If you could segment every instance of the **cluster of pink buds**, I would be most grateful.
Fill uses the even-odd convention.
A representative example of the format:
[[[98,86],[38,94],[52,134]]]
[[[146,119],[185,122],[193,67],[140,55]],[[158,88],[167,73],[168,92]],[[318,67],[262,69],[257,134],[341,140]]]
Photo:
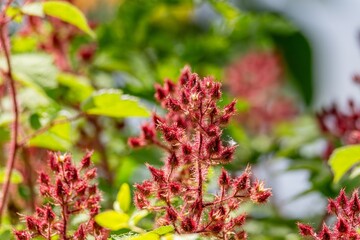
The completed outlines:
[[[48,204],[42,206],[37,208],[33,216],[24,216],[27,228],[26,230],[13,232],[18,240],[27,240],[35,238],[53,239],[54,236],[58,236],[62,240],[85,240],[88,236],[92,236],[98,240],[103,240],[107,239],[108,232],[98,225],[94,220],[94,216],[98,214],[100,206],[101,197],[96,184],[91,184],[92,180],[96,178],[96,168],[91,168],[91,152],[88,152],[82,159],[79,167],[76,167],[72,161],[72,156],[67,154],[63,155],[56,153],[49,153],[49,165],[54,176],[52,179],[47,173],[41,172],[39,176],[40,194],[48,200]],[[71,229],[70,222],[74,215],[82,214],[84,213],[88,214],[88,218],[85,222],[80,224],[76,229]],[[69,235],[70,230],[73,234]]]
[[[359,197],[358,190],[355,190],[350,198],[347,197],[344,190],[341,190],[339,196],[334,200],[330,198],[327,209],[329,214],[336,215],[336,222],[332,229],[324,223],[320,232],[316,234],[312,227],[306,224],[298,223],[298,227],[301,235],[308,238],[316,240],[333,240],[337,239],[358,240],[360,239],[360,235],[358,230],[360,226],[360,202]]]
[[[222,239],[246,239],[246,234],[242,228],[247,215],[234,216],[232,212],[240,207],[241,203],[249,200],[256,203],[265,203],[271,195],[270,189],[264,188],[263,182],[251,180],[249,167],[242,175],[234,178],[223,169],[218,180],[219,190],[217,194],[209,194],[206,190],[205,185],[208,180],[208,172],[210,167],[220,164],[229,163],[232,159],[237,146],[224,143],[221,138],[222,134],[221,126],[227,125],[231,117],[235,112],[235,100],[222,109],[217,106],[217,102],[221,97],[221,84],[214,81],[211,77],[199,78],[197,74],[191,73],[189,68],[185,66],[177,84],[167,79],[164,86],[156,86],[156,98],[168,112],[164,118],[154,114],[151,122],[142,126],[141,136],[128,139],[129,145],[133,147],[139,147],[153,145],[163,149],[166,153],[163,167],[159,168],[147,165],[153,179],[135,185],[135,204],[140,209],[145,209],[157,213],[157,225],[172,225],[177,233],[198,233],[204,236]]]
[[[245,113],[241,113],[239,120],[248,129],[255,134],[271,132],[274,125],[285,120],[291,119],[297,114],[298,110],[293,100],[284,94],[281,90],[282,83],[281,79],[283,74],[283,69],[279,55],[273,52],[262,52],[254,51],[246,54],[229,66],[226,70],[226,77],[230,92],[235,96],[247,101],[249,105],[249,110]]]

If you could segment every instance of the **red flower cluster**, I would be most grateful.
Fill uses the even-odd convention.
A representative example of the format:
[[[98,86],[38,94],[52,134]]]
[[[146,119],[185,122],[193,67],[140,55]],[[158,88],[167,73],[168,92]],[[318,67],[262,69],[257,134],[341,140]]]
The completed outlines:
[[[292,99],[286,96],[280,91],[282,82],[281,79],[283,72],[279,56],[272,52],[250,52],[231,65],[226,70],[226,76],[231,93],[235,96],[245,100],[250,104],[248,112],[241,115],[239,120],[249,129],[256,133],[267,133],[272,129],[273,125],[282,121],[293,118],[297,113],[297,109]]]
[[[94,216],[98,214],[100,206],[101,197],[96,184],[89,184],[96,176],[96,168],[90,168],[91,160],[91,152],[88,152],[83,158],[79,167],[77,167],[73,164],[71,156],[67,154],[63,155],[56,153],[49,153],[49,164],[54,176],[53,180],[48,174],[41,172],[39,178],[40,190],[40,194],[49,200],[49,204],[36,208],[36,213],[32,216],[25,216],[24,219],[28,229],[21,231],[15,231],[14,234],[18,240],[28,240],[37,237],[48,239],[52,239],[53,236],[58,236],[63,240],[85,240],[90,235],[99,240],[103,240],[107,239],[107,231],[95,223]],[[70,221],[72,216],[86,212],[89,216],[87,221],[79,225],[72,235],[69,234]]]
[[[360,202],[358,192],[358,190],[355,190],[350,198],[346,197],[344,190],[341,190],[340,195],[334,200],[329,198],[328,208],[327,206],[328,213],[336,215],[337,220],[332,230],[324,223],[320,232],[316,234],[311,226],[302,223],[298,223],[298,227],[301,235],[316,240],[334,240],[339,239],[356,240],[360,240],[360,235],[358,231],[360,224]]]
[[[349,113],[341,112],[335,104],[331,108],[327,109],[322,109],[318,114],[317,112],[317,117],[321,130],[331,138],[337,140],[341,140],[343,144],[347,145],[352,144],[356,144],[360,143],[360,123],[359,125],[360,117],[360,110],[356,109],[355,105],[353,101],[349,101],[349,107],[350,111]]]
[[[147,165],[153,178],[136,185],[135,202],[139,209],[146,209],[157,213],[157,224],[162,225],[173,225],[177,233],[197,233],[210,237],[217,237],[221,239],[246,239],[246,234],[242,228],[245,221],[246,215],[234,216],[232,212],[238,208],[244,201],[250,200],[256,203],[265,203],[271,195],[270,189],[264,188],[263,183],[258,181],[252,182],[250,178],[250,168],[247,168],[241,176],[233,178],[223,168],[218,180],[219,186],[219,193],[213,195],[206,192],[205,185],[208,179],[208,171],[211,166],[231,162],[236,146],[232,145],[226,145],[221,139],[222,131],[220,127],[226,125],[231,117],[235,112],[235,100],[221,110],[216,103],[221,97],[221,84],[215,81],[210,77],[200,78],[186,67],[182,72],[178,85],[166,79],[164,86],[156,86],[156,98],[169,113],[163,118],[155,114],[151,123],[143,125],[141,136],[129,139],[129,146],[136,147],[154,145],[159,147],[167,153],[164,166],[160,169]],[[163,139],[159,139],[157,133],[161,135]]]

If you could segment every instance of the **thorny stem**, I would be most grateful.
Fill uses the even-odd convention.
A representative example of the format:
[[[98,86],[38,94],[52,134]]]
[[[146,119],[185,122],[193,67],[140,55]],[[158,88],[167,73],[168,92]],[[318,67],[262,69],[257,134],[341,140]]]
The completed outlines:
[[[27,174],[27,182],[30,194],[30,200],[31,210],[34,211],[35,211],[35,200],[36,198],[34,190],[33,173],[34,169],[33,169],[31,164],[30,163],[30,158],[29,154],[28,149],[23,149],[22,154],[25,167]]]
[[[110,168],[108,156],[106,150],[106,148],[101,140],[102,128],[102,126],[98,123],[97,119],[90,119],[90,120],[93,124],[95,128],[95,137],[94,142],[95,140],[96,147],[100,153],[102,166],[110,185],[111,187],[113,184],[113,175]]]
[[[198,200],[201,207],[201,209],[203,204],[202,193],[202,184],[203,186],[202,171],[201,166],[200,159],[202,144],[202,139],[203,137],[201,133],[200,132],[199,149],[199,156],[197,160],[198,179]],[[199,222],[202,214],[202,211],[199,211],[197,218]]]
[[[12,125],[11,140],[9,146],[9,151],[6,168],[6,172],[5,179],[1,195],[0,210],[0,222],[1,224],[2,215],[5,207],[10,185],[10,181],[13,170],[18,146],[17,146],[19,118],[18,102],[17,101],[15,82],[13,78],[12,71],[9,48],[8,49],[7,44],[8,36],[5,36],[6,32],[6,24],[0,24],[0,39],[1,45],[3,49],[6,61],[7,69],[3,74],[5,79],[9,82],[10,97],[13,105],[12,109],[14,118]],[[5,14],[8,8],[11,4],[13,0],[8,0],[5,5],[1,13],[0,20],[5,20],[6,17]]]

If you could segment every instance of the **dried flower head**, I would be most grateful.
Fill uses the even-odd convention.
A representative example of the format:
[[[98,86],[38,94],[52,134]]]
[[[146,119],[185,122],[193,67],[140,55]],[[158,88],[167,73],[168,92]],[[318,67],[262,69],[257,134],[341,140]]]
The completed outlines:
[[[99,211],[101,197],[96,185],[91,184],[91,180],[96,176],[96,169],[91,167],[91,152],[88,152],[82,159],[79,168],[73,163],[71,155],[56,153],[49,153],[49,164],[52,174],[50,175],[42,171],[39,176],[40,194],[48,199],[47,204],[37,208],[33,216],[26,216],[23,218],[26,223],[27,229],[22,231],[14,231],[15,237],[19,240],[26,240],[35,238],[40,238],[49,239],[53,236],[59,235],[62,240],[85,240],[88,236],[92,236],[96,239],[101,240],[107,239],[107,231],[95,223],[94,217]],[[81,213],[85,213],[89,216],[87,221],[77,226],[77,229],[70,229],[74,234],[69,233],[70,227],[70,221],[73,216]]]
[[[163,86],[157,85],[155,97],[168,112],[164,119],[154,114],[152,123],[145,124],[142,128],[141,136],[128,139],[131,147],[140,147],[150,145],[156,146],[165,151],[164,165],[159,169],[147,164],[147,166],[152,176],[152,180],[147,180],[140,184],[136,184],[135,203],[138,208],[155,212],[157,217],[157,224],[162,225],[169,224],[173,225],[177,233],[198,233],[204,236],[226,239],[245,239],[246,235],[242,228],[245,221],[246,215],[232,216],[231,211],[236,209],[245,201],[251,201],[257,203],[265,203],[271,195],[270,189],[265,188],[261,181],[252,182],[250,177],[251,173],[249,166],[242,175],[234,178],[223,169],[218,180],[219,186],[219,193],[212,195],[206,192],[204,186],[208,178],[209,168],[216,165],[229,163],[233,157],[236,147],[225,145],[221,138],[222,132],[221,127],[226,125],[235,112],[235,100],[223,108],[219,108],[216,103],[221,97],[221,84],[215,81],[210,77],[201,78],[196,74],[191,72],[189,68],[185,66],[177,84],[167,80]],[[158,134],[163,138],[157,138]]]

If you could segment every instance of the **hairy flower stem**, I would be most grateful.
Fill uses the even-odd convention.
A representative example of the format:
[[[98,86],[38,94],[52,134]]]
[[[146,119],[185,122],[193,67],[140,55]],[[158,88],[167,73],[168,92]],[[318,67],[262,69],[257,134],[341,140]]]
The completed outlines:
[[[197,163],[198,177],[198,198],[199,204],[201,207],[201,211],[198,212],[197,220],[200,221],[201,215],[202,215],[203,203],[202,195],[203,195],[202,189],[203,183],[202,175],[201,162],[200,163],[201,159],[202,141],[203,137],[201,133],[200,132],[199,149],[199,155],[197,159]]]
[[[6,172],[4,184],[2,190],[0,204],[0,222],[1,224],[2,215],[5,207],[10,185],[10,181],[14,166],[16,157],[17,147],[19,120],[19,112],[17,99],[16,92],[15,82],[12,73],[12,69],[10,57],[10,50],[7,46],[8,42],[8,38],[5,24],[0,25],[0,40],[3,51],[6,59],[7,71],[3,73],[4,77],[9,83],[10,96],[12,103],[12,109],[14,117],[11,130],[11,140],[9,146],[9,151],[6,168]],[[8,0],[3,10],[0,18],[5,20],[5,13],[7,9],[10,5],[13,0]]]

